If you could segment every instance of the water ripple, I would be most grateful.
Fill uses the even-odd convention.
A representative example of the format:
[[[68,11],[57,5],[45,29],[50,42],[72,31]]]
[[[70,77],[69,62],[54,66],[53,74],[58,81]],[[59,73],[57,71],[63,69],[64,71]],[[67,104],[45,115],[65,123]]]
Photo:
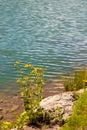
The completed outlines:
[[[74,1],[76,0],[65,0],[67,1],[62,0],[56,1],[58,0],[47,0],[41,1],[37,0],[23,0],[21,1],[15,0],[8,1],[10,0],[0,0],[0,5],[1,3],[0,10],[0,82],[14,82],[14,81],[17,77],[18,76],[16,71],[13,66],[14,62],[18,59],[25,63],[25,62],[29,62],[34,64],[34,65],[46,67],[47,71],[46,75],[48,79],[57,78],[62,73],[87,64],[87,1],[85,0],[84,1],[80,0]]]

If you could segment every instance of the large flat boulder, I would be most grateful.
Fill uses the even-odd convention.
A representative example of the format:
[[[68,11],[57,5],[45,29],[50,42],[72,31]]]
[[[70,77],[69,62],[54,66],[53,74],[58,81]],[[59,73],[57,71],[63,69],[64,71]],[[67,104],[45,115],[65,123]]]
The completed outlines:
[[[52,112],[56,110],[58,107],[61,111],[62,119],[65,121],[69,116],[70,118],[71,113],[72,115],[72,111],[74,104],[74,96],[73,92],[63,92],[65,93],[60,93],[60,94],[48,97],[42,100],[40,104],[41,108],[42,108],[46,111],[48,111]]]

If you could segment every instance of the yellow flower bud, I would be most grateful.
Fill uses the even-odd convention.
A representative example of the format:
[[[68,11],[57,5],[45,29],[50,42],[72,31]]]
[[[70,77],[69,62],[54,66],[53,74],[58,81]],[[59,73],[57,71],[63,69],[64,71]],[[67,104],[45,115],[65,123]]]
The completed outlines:
[[[32,64],[26,64],[25,63],[24,68],[31,68],[32,66]]]
[[[20,64],[20,61],[18,60],[17,59],[16,64]]]
[[[25,75],[24,80],[28,80],[29,78],[30,77],[26,76]]]
[[[22,81],[19,79],[15,81],[18,83],[20,83]]]

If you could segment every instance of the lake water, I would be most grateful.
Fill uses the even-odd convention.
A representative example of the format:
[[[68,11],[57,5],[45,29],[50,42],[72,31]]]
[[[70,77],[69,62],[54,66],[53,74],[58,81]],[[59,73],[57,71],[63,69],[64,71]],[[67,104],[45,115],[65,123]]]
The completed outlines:
[[[4,89],[10,86],[15,83],[15,79],[17,78],[17,73],[13,65],[17,59],[20,60],[25,63],[29,62],[33,64],[38,66],[42,66],[47,68],[46,77],[51,80],[52,79],[58,79],[59,75],[64,72],[71,71],[75,68],[77,68],[81,66],[87,65],[87,0],[0,0],[0,88]]]

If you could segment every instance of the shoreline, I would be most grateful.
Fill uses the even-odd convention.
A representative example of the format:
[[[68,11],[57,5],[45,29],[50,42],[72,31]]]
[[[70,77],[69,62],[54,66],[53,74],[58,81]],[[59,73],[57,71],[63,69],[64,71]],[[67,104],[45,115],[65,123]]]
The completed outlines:
[[[19,114],[23,112],[24,106],[23,108],[23,103],[20,93],[20,91],[18,90],[13,91],[15,90],[6,90],[8,91],[3,90],[1,91],[0,92],[0,116],[2,117],[0,117],[2,120],[14,122],[17,118]],[[51,82],[52,83],[46,83],[43,87],[44,91],[43,94],[43,98],[45,98],[49,96],[53,96],[53,95],[61,93],[65,91],[64,88],[63,84],[61,83],[59,83],[55,84]]]

